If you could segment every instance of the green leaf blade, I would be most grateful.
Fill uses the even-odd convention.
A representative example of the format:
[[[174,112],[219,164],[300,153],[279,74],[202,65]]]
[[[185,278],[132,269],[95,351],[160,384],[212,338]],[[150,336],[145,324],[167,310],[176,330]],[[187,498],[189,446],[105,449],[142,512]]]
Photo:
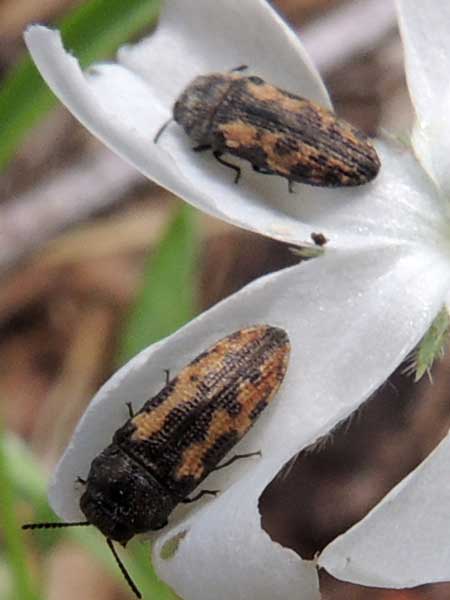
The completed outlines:
[[[58,24],[65,46],[76,55],[83,68],[95,60],[100,60],[111,56],[117,48],[131,37],[155,24],[159,12],[160,0],[155,0],[90,0],[72,12]],[[24,57],[5,79],[0,90],[0,169],[5,167],[29,130],[41,120],[56,103],[56,99],[43,80],[30,58]]]
[[[172,333],[192,318],[196,312],[196,266],[198,250],[198,243],[196,227],[196,216],[194,210],[187,205],[183,205],[169,227],[161,243],[151,256],[145,270],[144,283],[127,323],[122,341],[119,356],[121,364],[149,345]]]
[[[7,436],[3,428],[0,415],[0,520],[2,531],[2,536],[5,542],[6,554],[14,590],[14,597],[23,600],[38,600],[38,596],[32,585],[27,566],[26,551],[25,544],[16,517],[17,494],[13,482],[13,470],[18,466],[10,463],[7,448]]]

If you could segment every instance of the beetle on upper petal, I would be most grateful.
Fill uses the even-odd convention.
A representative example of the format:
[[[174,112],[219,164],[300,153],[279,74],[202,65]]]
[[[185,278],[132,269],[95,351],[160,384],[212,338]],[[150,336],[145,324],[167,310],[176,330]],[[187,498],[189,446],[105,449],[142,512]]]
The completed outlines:
[[[182,126],[195,145],[193,151],[211,150],[217,160],[235,171],[235,184],[240,180],[241,168],[223,159],[222,154],[229,154],[249,161],[255,171],[265,174],[274,174],[288,179],[290,192],[293,182],[325,187],[346,187],[366,184],[376,177],[380,168],[380,162],[376,151],[365,134],[330,111],[309,100],[276,87],[255,76],[245,76],[237,72],[247,67],[243,66],[226,73],[214,73],[196,77],[184,90],[174,104],[172,117],[160,128],[155,137],[156,143],[165,128],[172,119]]]

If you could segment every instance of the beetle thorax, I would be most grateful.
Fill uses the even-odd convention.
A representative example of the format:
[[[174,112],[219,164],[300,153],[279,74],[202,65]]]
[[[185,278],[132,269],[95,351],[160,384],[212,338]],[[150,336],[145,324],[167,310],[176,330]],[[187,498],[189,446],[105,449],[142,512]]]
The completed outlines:
[[[194,143],[201,145],[207,145],[211,143],[210,134],[212,121],[217,110],[223,100],[226,96],[232,83],[235,78],[232,74],[222,74],[218,73],[204,76],[200,76],[194,79],[178,98],[174,106],[173,111],[174,118],[184,129]]]
[[[115,444],[111,444],[101,453],[92,462],[87,481],[86,489],[80,500],[80,507],[89,522],[98,528],[106,537],[124,544],[136,534],[161,528],[167,521],[167,517],[178,501],[152,477],[152,475],[132,460]]]

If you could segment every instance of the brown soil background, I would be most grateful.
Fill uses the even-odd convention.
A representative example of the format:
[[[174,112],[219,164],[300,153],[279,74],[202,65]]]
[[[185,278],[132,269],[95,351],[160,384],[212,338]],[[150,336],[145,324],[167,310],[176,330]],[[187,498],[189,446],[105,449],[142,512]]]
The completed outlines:
[[[145,259],[179,201],[150,182],[136,180],[112,207],[106,208],[68,228],[21,259],[0,280],[0,390],[7,427],[27,440],[42,464],[50,471],[93,393],[113,371],[116,339],[124,318],[137,293]],[[432,386],[426,379],[416,387],[400,369],[360,411],[357,418],[334,434],[326,445],[299,457],[288,478],[276,480],[266,491],[261,501],[264,526],[275,539],[296,549],[303,557],[310,557],[367,513],[374,504],[428,454],[449,429],[450,407],[447,395],[450,363],[447,359],[434,369]],[[394,26],[379,43],[324,75],[338,114],[373,135],[381,127],[407,127],[411,114],[404,78],[398,36]],[[262,274],[293,264],[297,260],[287,247],[202,216],[203,249],[199,266],[201,307],[205,309]],[[60,105],[29,135],[6,172],[0,176],[0,216],[23,192],[32,192],[41,183],[66,171],[71,165],[102,150],[99,145]],[[62,543],[44,565],[30,548],[30,567],[47,579],[49,598],[96,600],[127,598],[131,595],[78,547]],[[0,5],[0,80],[23,52],[21,32],[28,22],[52,21],[78,2],[71,0],[1,0]],[[331,600],[440,600],[449,597],[450,585],[442,584],[401,591],[370,589],[340,582],[321,572],[323,599]],[[336,6],[353,3],[333,0],[278,0],[275,4],[297,29],[327,17]]]

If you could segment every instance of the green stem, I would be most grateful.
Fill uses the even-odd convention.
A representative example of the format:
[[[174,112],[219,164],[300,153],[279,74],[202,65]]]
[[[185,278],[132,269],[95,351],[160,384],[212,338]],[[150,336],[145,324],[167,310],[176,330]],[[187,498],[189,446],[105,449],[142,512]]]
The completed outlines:
[[[18,525],[14,508],[15,504],[15,496],[10,476],[10,465],[6,457],[5,438],[1,414],[0,415],[0,522],[2,525],[7,558],[13,578],[14,586],[14,592],[13,597],[23,600],[37,600],[38,596],[33,592],[28,570],[25,546],[22,538],[20,529]]]
[[[90,0],[82,3],[65,16],[57,25],[61,32],[65,47],[75,55],[83,67],[93,62],[111,56],[120,45],[128,41],[132,37],[154,25],[159,11],[160,0]],[[0,171],[4,169],[31,128],[39,122],[57,102],[56,98],[45,84],[30,57],[24,53],[23,57],[4,79],[0,89]]]
[[[197,262],[199,243],[196,223],[197,219],[196,211],[186,204],[181,204],[160,242],[151,254],[146,265],[141,289],[129,315],[119,347],[119,364],[123,364],[145,347],[171,334],[194,317],[197,312],[197,300],[196,296],[197,286]]]

